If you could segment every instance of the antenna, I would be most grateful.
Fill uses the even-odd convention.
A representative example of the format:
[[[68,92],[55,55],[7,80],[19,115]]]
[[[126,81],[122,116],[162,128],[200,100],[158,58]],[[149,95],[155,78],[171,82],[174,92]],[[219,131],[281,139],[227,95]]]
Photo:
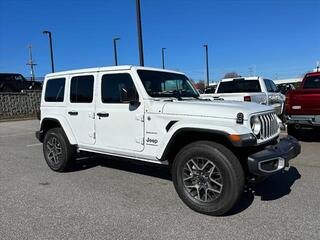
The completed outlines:
[[[34,66],[38,65],[33,62],[32,53],[32,45],[30,44],[28,45],[29,51],[29,62],[25,65],[29,65],[31,69],[31,76],[32,74],[31,79],[33,81],[35,81],[35,77]]]
[[[317,62],[316,71],[319,72],[320,72],[320,62],[318,60]]]

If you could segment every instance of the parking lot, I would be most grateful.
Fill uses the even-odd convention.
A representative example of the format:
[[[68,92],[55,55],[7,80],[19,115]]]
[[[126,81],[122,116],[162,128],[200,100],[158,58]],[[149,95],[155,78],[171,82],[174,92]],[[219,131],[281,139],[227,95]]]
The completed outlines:
[[[291,161],[292,167],[284,173],[275,175],[260,185],[253,188],[254,194],[248,190],[235,210],[224,217],[212,217],[199,214],[187,208],[181,201],[175,191],[167,168],[153,165],[148,166],[125,160],[95,157],[80,159],[74,171],[65,173],[56,173],[48,168],[43,158],[42,147],[33,136],[38,127],[38,121],[30,120],[28,121],[6,122],[0,123],[0,239],[320,239],[320,157],[320,141],[315,138],[308,142],[302,141],[302,154]]]

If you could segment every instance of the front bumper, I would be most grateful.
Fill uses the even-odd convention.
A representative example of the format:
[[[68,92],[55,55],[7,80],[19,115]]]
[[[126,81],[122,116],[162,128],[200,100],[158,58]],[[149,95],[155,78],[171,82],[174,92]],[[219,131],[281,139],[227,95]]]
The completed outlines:
[[[288,161],[300,154],[301,150],[301,146],[297,140],[293,136],[288,136],[288,137],[281,139],[277,144],[267,147],[263,150],[259,152],[253,154],[248,157],[248,168],[250,173],[257,176],[267,176],[271,174],[275,173],[289,166]]]

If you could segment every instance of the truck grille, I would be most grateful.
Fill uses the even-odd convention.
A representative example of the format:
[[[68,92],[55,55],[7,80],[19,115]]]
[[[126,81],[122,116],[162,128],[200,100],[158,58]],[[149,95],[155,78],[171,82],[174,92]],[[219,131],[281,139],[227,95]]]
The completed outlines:
[[[258,117],[261,122],[261,131],[259,136],[257,136],[258,142],[260,142],[268,140],[276,136],[279,132],[279,127],[276,114],[274,113],[268,113],[264,114],[258,115]]]

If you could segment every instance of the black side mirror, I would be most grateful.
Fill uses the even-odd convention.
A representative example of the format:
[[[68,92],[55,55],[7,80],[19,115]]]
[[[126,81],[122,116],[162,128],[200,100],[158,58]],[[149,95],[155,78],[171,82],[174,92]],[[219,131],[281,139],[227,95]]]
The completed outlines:
[[[121,88],[121,102],[129,102],[130,105],[135,106],[140,104],[139,99],[139,97],[137,91],[133,88],[128,89],[128,90],[124,88]]]

